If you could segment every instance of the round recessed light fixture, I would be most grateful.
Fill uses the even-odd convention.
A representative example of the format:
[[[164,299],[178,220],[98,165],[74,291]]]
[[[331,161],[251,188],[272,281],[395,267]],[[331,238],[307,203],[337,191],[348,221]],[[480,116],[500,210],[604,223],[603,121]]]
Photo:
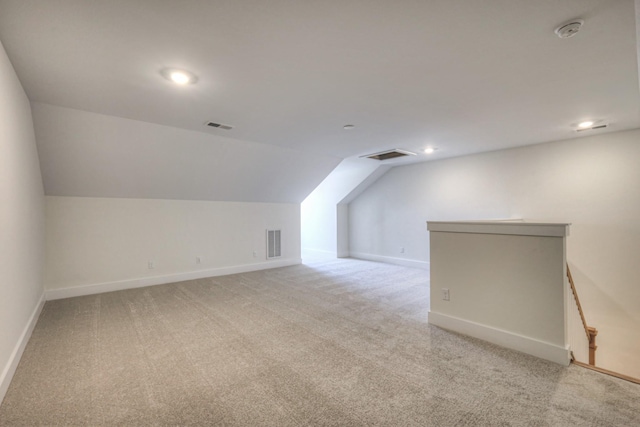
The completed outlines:
[[[197,77],[192,73],[188,71],[184,70],[169,68],[161,70],[161,74],[168,80],[176,84],[181,85],[193,84],[197,81]]]
[[[429,154],[431,154],[435,152],[436,150],[436,148],[432,147],[428,147],[424,149],[424,153]]]
[[[577,125],[578,128],[583,129],[589,128],[593,126],[594,124],[594,122],[592,121],[583,121]]]
[[[351,130],[355,128],[355,125],[351,124],[347,124],[343,126],[343,129],[346,130]]]

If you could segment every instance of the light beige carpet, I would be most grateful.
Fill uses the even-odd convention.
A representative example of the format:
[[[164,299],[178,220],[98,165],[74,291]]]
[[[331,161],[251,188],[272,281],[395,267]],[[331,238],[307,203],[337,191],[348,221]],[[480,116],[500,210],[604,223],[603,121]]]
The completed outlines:
[[[481,425],[564,426],[640,426],[640,386],[574,366],[568,368],[429,326],[426,322],[428,307],[428,283],[425,271],[355,260],[332,260],[291,267],[47,302],[0,410],[0,425],[195,425],[290,426],[321,425],[350,426],[476,426]]]

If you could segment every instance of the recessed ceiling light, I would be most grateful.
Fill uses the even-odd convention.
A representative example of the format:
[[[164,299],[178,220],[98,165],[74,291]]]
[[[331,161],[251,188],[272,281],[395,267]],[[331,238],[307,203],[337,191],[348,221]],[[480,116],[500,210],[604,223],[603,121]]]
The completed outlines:
[[[186,84],[190,81],[190,77],[186,74],[182,72],[176,71],[172,72],[170,76],[172,81],[178,84]]]
[[[590,127],[594,125],[594,122],[592,121],[585,121],[578,124],[578,128],[585,129]]]
[[[424,149],[424,152],[427,154],[431,154],[435,152],[436,148],[430,147],[428,147]]]
[[[345,130],[351,130],[355,128],[355,125],[351,124],[346,124],[348,125],[344,125],[343,128]]]
[[[188,71],[184,70],[174,69],[169,68],[161,70],[161,73],[166,79],[174,83],[181,85],[193,84],[197,81],[197,77],[192,73]]]
[[[606,123],[599,123],[592,126],[581,128],[579,127],[574,130],[577,132],[581,132],[598,130],[607,129],[610,125]]]

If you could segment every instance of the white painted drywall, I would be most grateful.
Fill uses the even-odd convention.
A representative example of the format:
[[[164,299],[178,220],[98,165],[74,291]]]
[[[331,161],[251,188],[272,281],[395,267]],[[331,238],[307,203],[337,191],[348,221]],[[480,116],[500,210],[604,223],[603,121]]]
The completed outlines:
[[[531,231],[545,226],[531,225],[521,231],[527,234],[518,234],[506,229],[502,235],[500,228],[509,228],[512,223],[494,223],[472,224],[467,231],[459,231],[454,223],[441,227],[441,231],[435,231],[430,221],[431,300],[429,322],[446,328],[448,323],[439,324],[438,320],[444,317],[459,322],[469,323],[478,328],[499,330],[516,341],[528,341],[535,346],[552,349],[549,353],[533,354],[567,365],[570,359],[566,348],[564,300],[566,276],[565,263],[565,238],[546,235],[527,235]],[[449,300],[445,300],[442,295],[443,288],[449,291]],[[528,351],[516,345],[505,345],[520,351]],[[564,353],[560,360],[554,360],[555,353]],[[484,334],[478,334],[478,338],[485,338]]]
[[[336,207],[336,234],[337,238],[336,245],[336,256],[342,258],[349,257],[349,248],[348,244],[349,240],[348,230],[349,212],[349,205],[345,203],[339,203]]]
[[[393,168],[349,205],[350,252],[360,252],[381,256],[398,256],[399,247],[405,247],[405,256],[426,263],[429,259],[429,240],[425,221],[477,219],[521,218],[572,223],[571,235],[567,240],[567,255],[588,323],[600,331],[598,338],[597,365],[640,378],[640,365],[637,361],[640,353],[640,288],[637,284],[640,276],[640,265],[637,261],[640,246],[640,129],[600,135]]]
[[[152,199],[230,201],[280,203],[301,203],[338,163],[340,159],[322,155],[312,155],[287,148],[233,139],[234,131],[209,130],[202,124],[202,132],[193,131],[44,104],[34,102],[33,110],[38,149],[40,154],[45,193],[52,196],[102,197]]]
[[[200,276],[215,275],[217,271],[234,272],[300,263],[300,212],[298,204],[224,202],[167,200],[67,197],[46,196],[46,255],[45,286],[47,291],[71,288],[104,286],[95,289],[113,289],[109,284],[123,288],[136,286],[141,283],[165,283],[193,277],[192,273],[203,272]],[[266,260],[266,229],[282,229],[282,257],[275,260]],[[155,263],[155,269],[147,268],[150,261]],[[201,257],[201,264],[196,263],[196,257]],[[51,293],[58,296],[67,294]]]
[[[348,256],[348,237],[347,232],[348,210],[346,206],[339,208],[338,204],[367,188],[361,185],[365,182],[369,184],[390,169],[371,159],[350,158],[342,161],[313,191],[301,204],[302,232],[302,249],[307,250],[318,251],[341,256]]]
[[[315,251],[335,255],[337,243],[337,227],[336,204],[329,201],[325,201],[322,195],[316,189],[301,205],[301,245],[303,252],[310,251]]]
[[[36,320],[43,293],[42,276],[44,261],[44,197],[29,101],[1,44],[0,45],[0,257],[0,403],[3,398],[17,364],[21,351],[29,336],[31,319]]]

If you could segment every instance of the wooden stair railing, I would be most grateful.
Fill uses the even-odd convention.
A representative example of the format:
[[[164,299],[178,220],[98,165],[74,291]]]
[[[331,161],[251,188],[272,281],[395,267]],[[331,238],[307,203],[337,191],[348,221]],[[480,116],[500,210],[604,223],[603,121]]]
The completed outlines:
[[[598,333],[597,329],[593,327],[588,327],[587,330],[588,330],[589,338],[589,364],[593,366],[595,366],[596,362],[595,361],[595,353],[597,349],[596,341],[596,337]]]
[[[598,372],[625,380],[636,384],[640,384],[640,378],[636,378],[598,367],[595,366],[596,338],[598,332],[595,328],[587,326],[584,314],[582,309],[568,264],[567,265],[567,275],[571,290],[575,300],[588,341],[589,347],[589,356],[588,354],[589,364],[583,363],[574,359],[572,353],[572,363],[579,366],[593,370]]]
[[[582,322],[589,344],[589,365],[595,366],[595,353],[597,348],[596,341],[596,337],[598,333],[597,329],[593,327],[589,327],[586,322],[586,321],[574,283],[570,270],[568,263],[567,265],[567,275],[570,286],[572,292],[578,308]]]

